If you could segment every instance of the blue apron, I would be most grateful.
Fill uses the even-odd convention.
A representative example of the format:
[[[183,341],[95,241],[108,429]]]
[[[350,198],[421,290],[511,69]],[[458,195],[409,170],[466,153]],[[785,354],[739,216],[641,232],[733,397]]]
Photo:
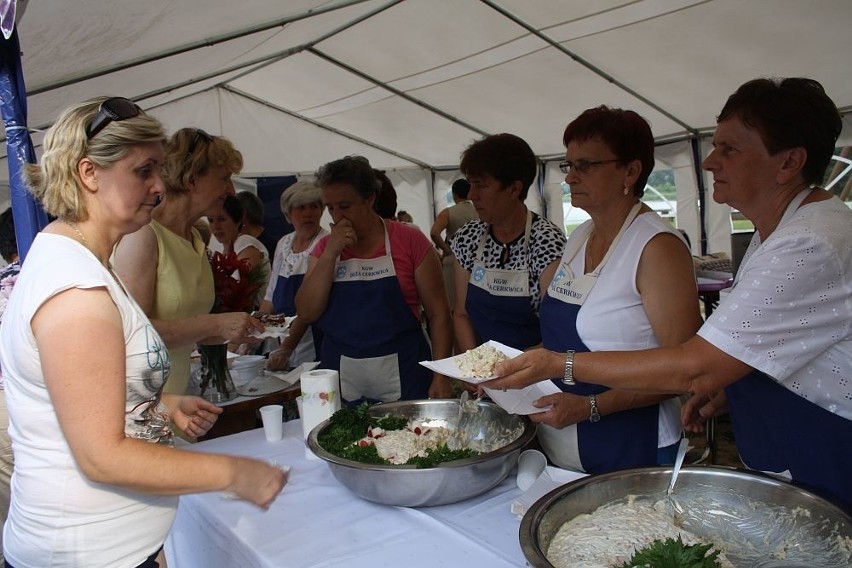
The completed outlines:
[[[309,262],[309,255],[305,254],[300,256],[295,262],[290,262],[286,255],[280,268],[273,294],[272,301],[275,314],[282,314],[291,317],[296,315],[295,298],[297,292],[303,281]],[[323,334],[314,326],[310,326],[291,356],[288,366],[293,367],[307,361],[313,361],[317,360]],[[322,235],[323,231],[319,231],[312,241],[307,250],[311,250]]]
[[[372,259],[355,258],[336,262],[334,279],[329,295],[326,310],[316,323],[324,333],[321,351],[321,368],[338,370],[340,374],[342,398],[350,404],[362,401],[389,401],[427,398],[432,379],[432,372],[420,365],[419,361],[431,359],[431,352],[421,325],[407,304],[398,281],[392,259],[389,236],[385,226],[385,256]]]
[[[485,267],[484,258],[484,250],[489,231],[488,226],[480,240],[468,284],[465,307],[480,343],[495,340],[508,346],[523,350],[539,344],[541,340],[541,335],[538,318],[530,303],[529,270],[529,257],[531,222],[532,214],[528,210],[524,235],[526,268],[518,270],[507,270]]]
[[[725,390],[737,447],[744,463],[751,468],[772,473],[789,473],[795,483],[806,486],[837,500],[852,513],[852,421],[835,414],[803,398],[760,371],[755,370],[729,386]],[[782,225],[793,215],[811,191],[806,189],[797,195],[788,206],[778,226]],[[735,290],[740,275],[750,260],[750,255],[737,273],[734,284]]]
[[[728,386],[725,390],[737,448],[746,467],[772,473],[789,472],[795,482],[837,501],[852,513],[852,421],[835,414],[799,396],[760,371],[755,370],[745,377]]]
[[[557,464],[561,461],[592,474],[597,474],[628,468],[657,465],[659,408],[657,404],[606,415],[597,424],[586,421],[559,430],[545,426],[539,427],[539,438],[546,452],[558,457],[554,460]],[[570,249],[566,248],[558,270],[542,301],[540,313],[543,345],[546,349],[562,352],[572,349],[577,352],[590,352],[577,332],[577,317],[603,268],[627,228],[639,212],[641,204],[637,204],[630,213],[602,261],[593,272],[575,277],[568,267],[587,239],[575,238]],[[583,396],[604,393],[609,388],[579,381],[573,386],[566,385],[559,379],[552,380],[562,391]],[[580,463],[576,464],[577,455]]]

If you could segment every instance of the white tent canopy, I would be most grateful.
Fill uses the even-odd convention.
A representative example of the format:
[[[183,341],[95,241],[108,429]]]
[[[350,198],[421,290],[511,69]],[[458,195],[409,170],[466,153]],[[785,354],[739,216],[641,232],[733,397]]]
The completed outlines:
[[[715,117],[728,95],[741,83],[758,76],[810,76],[820,81],[844,113],[852,110],[852,92],[847,55],[852,52],[852,3],[848,0],[323,0],[244,0],[236,4],[219,0],[74,0],[34,0],[18,24],[28,99],[30,128],[44,130],[67,105],[102,94],[123,94],[163,121],[170,131],[190,125],[230,138],[245,155],[244,177],[311,173],[324,162],[351,154],[365,155],[376,168],[385,169],[398,190],[400,204],[424,228],[446,203],[446,188],[456,177],[460,152],[472,141],[488,133],[511,132],[525,138],[543,162],[540,191],[531,191],[530,205],[561,222],[561,175],[554,163],[564,152],[560,137],[566,124],[585,109],[602,104],[632,109],[647,117],[659,142],[657,168],[673,168],[678,189],[678,225],[688,231],[697,252],[699,218],[693,144],[697,139],[699,154],[707,152]],[[707,198],[708,250],[728,250],[730,223],[728,210]],[[844,145],[852,136],[852,126],[844,131]]]

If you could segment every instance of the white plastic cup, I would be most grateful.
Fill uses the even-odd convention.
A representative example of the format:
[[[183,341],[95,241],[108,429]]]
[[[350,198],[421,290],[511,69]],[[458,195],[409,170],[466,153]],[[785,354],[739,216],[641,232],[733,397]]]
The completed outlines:
[[[281,440],[283,436],[283,405],[267,405],[260,408],[260,412],[263,424],[266,441],[273,442]]]
[[[528,449],[523,452],[519,455],[516,481],[518,488],[524,491],[530,488],[545,470],[547,464],[547,460],[544,454],[538,450]]]
[[[298,396],[295,400],[296,400],[297,408],[300,419],[303,417],[303,398],[302,396]]]

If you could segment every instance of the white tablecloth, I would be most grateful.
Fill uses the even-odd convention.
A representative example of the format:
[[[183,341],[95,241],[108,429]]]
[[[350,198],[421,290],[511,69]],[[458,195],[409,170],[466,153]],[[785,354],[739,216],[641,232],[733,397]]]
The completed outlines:
[[[285,423],[283,441],[266,443],[262,428],[193,445],[191,450],[257,457],[291,466],[290,478],[282,493],[267,512],[245,502],[226,499],[218,492],[181,497],[177,518],[166,544],[168,568],[337,567],[465,567],[487,566],[491,568],[524,566],[526,562],[520,548],[518,533],[520,521],[510,510],[510,504],[521,495],[512,473],[497,487],[479,497],[451,505],[418,509],[379,505],[358,498],[337,481],[324,461],[306,458],[299,420]]]

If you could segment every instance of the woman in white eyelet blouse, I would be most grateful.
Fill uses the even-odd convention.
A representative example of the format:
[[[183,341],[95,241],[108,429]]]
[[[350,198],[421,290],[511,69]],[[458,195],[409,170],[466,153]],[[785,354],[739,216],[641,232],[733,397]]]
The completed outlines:
[[[820,493],[846,507],[852,507],[852,385],[852,211],[832,193],[818,187],[829,164],[842,124],[838,111],[817,81],[801,78],[787,79],[758,79],[745,83],[729,98],[719,117],[712,150],[703,166],[714,175],[714,200],[736,207],[755,224],[756,234],[737,273],[733,288],[695,336],[680,346],[629,352],[578,353],[574,359],[573,376],[589,382],[628,389],[692,393],[681,415],[687,429],[699,431],[708,418],[729,410],[737,446],[744,463]],[[535,349],[498,367],[501,377],[484,386],[518,388],[563,371],[567,354]]]

